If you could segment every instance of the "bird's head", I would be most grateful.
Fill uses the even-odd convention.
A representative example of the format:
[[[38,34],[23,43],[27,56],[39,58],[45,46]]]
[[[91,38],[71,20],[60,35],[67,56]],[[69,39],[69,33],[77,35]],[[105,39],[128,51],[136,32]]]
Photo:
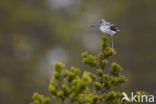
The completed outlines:
[[[97,24],[92,25],[89,27],[97,27],[103,25],[106,21],[104,19],[100,19]]]
[[[104,19],[100,19],[98,23],[99,27],[100,26],[106,22]]]

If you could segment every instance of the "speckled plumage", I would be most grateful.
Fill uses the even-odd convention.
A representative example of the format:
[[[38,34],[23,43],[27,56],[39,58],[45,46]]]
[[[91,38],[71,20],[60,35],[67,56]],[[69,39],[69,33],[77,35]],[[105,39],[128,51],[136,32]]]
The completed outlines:
[[[116,34],[117,30],[118,31],[120,30],[113,24],[109,22],[107,22],[103,19],[101,19],[98,23],[99,27],[101,32],[107,35],[108,35],[112,36]]]

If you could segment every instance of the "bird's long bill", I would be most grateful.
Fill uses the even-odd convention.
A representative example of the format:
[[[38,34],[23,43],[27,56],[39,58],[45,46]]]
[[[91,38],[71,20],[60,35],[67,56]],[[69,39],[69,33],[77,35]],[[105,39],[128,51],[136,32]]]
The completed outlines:
[[[93,28],[94,27],[98,27],[100,25],[97,24],[93,24],[95,25],[91,25],[89,26]]]

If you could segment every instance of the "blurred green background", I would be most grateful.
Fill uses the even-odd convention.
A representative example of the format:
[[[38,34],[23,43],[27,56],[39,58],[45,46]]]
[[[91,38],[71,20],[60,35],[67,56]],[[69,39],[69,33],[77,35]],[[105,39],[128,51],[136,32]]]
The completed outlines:
[[[94,69],[90,69],[81,63],[80,53],[87,50],[91,53],[97,54],[97,52],[99,41],[102,34],[96,29],[92,29],[88,26],[96,23],[99,19],[103,18],[114,23],[120,28],[121,32],[114,36],[114,45],[117,52],[116,60],[118,61],[125,70],[122,72],[129,78],[129,82],[123,86],[122,85],[124,91],[144,90],[152,94],[156,93],[156,45],[156,0],[0,0],[0,104],[27,104],[31,102],[31,97],[34,91],[39,91],[40,93],[48,95],[48,85],[53,72],[53,65],[56,61],[60,61],[66,63],[67,69],[71,65],[94,72]]]

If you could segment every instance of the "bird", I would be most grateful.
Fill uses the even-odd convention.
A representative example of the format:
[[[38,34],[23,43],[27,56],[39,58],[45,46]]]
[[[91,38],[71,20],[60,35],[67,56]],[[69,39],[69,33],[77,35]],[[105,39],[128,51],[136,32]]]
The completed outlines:
[[[105,21],[104,19],[100,19],[97,24],[91,25],[91,27],[99,27],[99,28],[102,33],[112,37],[112,49],[113,47],[113,36],[119,31],[120,31],[118,27],[117,27],[113,24],[110,22]]]
[[[103,19],[100,19],[97,24],[91,25],[91,27],[97,27],[98,26],[99,27],[101,32],[105,34],[110,36],[114,36],[115,35],[117,31],[121,31],[117,28],[119,27],[117,27],[113,24],[111,22],[107,22]]]

